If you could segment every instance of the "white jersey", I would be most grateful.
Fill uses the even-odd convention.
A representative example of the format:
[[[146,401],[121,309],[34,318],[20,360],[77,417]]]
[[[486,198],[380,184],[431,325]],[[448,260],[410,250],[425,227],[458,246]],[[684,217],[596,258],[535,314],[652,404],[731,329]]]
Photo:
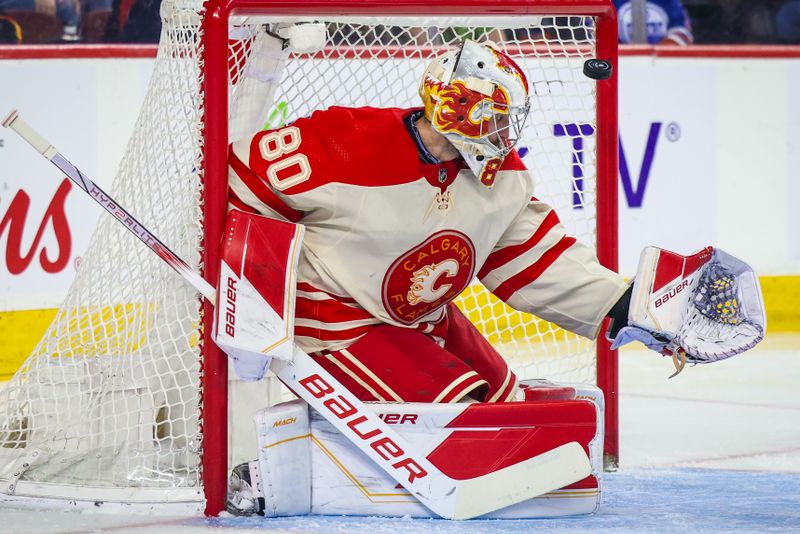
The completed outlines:
[[[279,130],[261,132],[231,144],[228,206],[306,225],[306,232],[299,266],[295,339],[308,352],[344,349],[377,325],[386,323],[436,334],[436,327],[446,320],[446,305],[478,277],[491,292],[514,308],[533,314],[583,336],[596,337],[603,317],[627,288],[622,277],[598,264],[593,250],[567,236],[553,209],[533,196],[533,180],[515,152],[507,156],[491,190],[482,185],[461,160],[438,162],[423,148],[413,124],[422,111],[414,109],[334,108],[311,115]]]

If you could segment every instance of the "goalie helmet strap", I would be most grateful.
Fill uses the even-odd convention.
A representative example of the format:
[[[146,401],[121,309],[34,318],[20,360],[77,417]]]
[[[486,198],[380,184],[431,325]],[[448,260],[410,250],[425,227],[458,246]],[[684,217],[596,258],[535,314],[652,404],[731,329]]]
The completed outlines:
[[[416,124],[418,120],[424,117],[424,110],[419,109],[405,116],[403,120],[407,130],[415,144],[418,152],[418,156],[421,162],[428,164],[437,164],[441,163],[427,148],[423,142]]]

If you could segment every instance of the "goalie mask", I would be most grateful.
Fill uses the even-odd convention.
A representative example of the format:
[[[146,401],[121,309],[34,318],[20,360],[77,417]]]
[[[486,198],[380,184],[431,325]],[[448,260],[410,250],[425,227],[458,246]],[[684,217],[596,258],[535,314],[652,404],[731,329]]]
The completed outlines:
[[[497,172],[507,154],[513,149],[520,135],[529,111],[528,83],[525,74],[511,58],[488,44],[465,40],[459,50],[449,52],[433,60],[424,73],[419,92],[425,107],[425,116],[430,122],[434,130],[443,135],[460,153],[470,168],[485,186],[492,187]]]

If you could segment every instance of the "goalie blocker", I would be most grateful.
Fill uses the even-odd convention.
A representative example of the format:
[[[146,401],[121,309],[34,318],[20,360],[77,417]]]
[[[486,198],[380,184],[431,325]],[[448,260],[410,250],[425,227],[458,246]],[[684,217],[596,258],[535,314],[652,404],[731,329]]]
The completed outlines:
[[[593,473],[578,482],[483,516],[489,518],[519,518],[554,517],[595,512],[599,504],[602,467],[603,415],[603,394],[594,386],[563,386],[541,380],[520,384],[527,402],[434,404],[418,403],[371,403],[370,407],[389,425],[447,474],[456,479],[474,478],[538,455],[569,442],[577,442],[590,454]],[[435,517],[428,509],[383,472],[327,421],[301,401],[292,401],[261,410],[255,417],[258,440],[258,459],[237,467],[231,475],[227,510],[238,515],[261,514],[269,517],[312,514]]]

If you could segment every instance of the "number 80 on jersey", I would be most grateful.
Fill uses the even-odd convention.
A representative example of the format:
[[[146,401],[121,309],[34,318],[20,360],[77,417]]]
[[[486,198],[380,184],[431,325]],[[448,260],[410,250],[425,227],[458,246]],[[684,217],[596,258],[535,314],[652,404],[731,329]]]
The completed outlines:
[[[301,134],[299,129],[293,125],[285,128],[271,132],[262,137],[259,143],[259,148],[262,156],[268,163],[283,158],[269,165],[266,171],[267,177],[275,189],[282,191],[305,181],[309,179],[311,174],[311,166],[305,154],[301,153],[295,153],[288,157],[281,158],[285,155],[294,152],[301,146]]]

